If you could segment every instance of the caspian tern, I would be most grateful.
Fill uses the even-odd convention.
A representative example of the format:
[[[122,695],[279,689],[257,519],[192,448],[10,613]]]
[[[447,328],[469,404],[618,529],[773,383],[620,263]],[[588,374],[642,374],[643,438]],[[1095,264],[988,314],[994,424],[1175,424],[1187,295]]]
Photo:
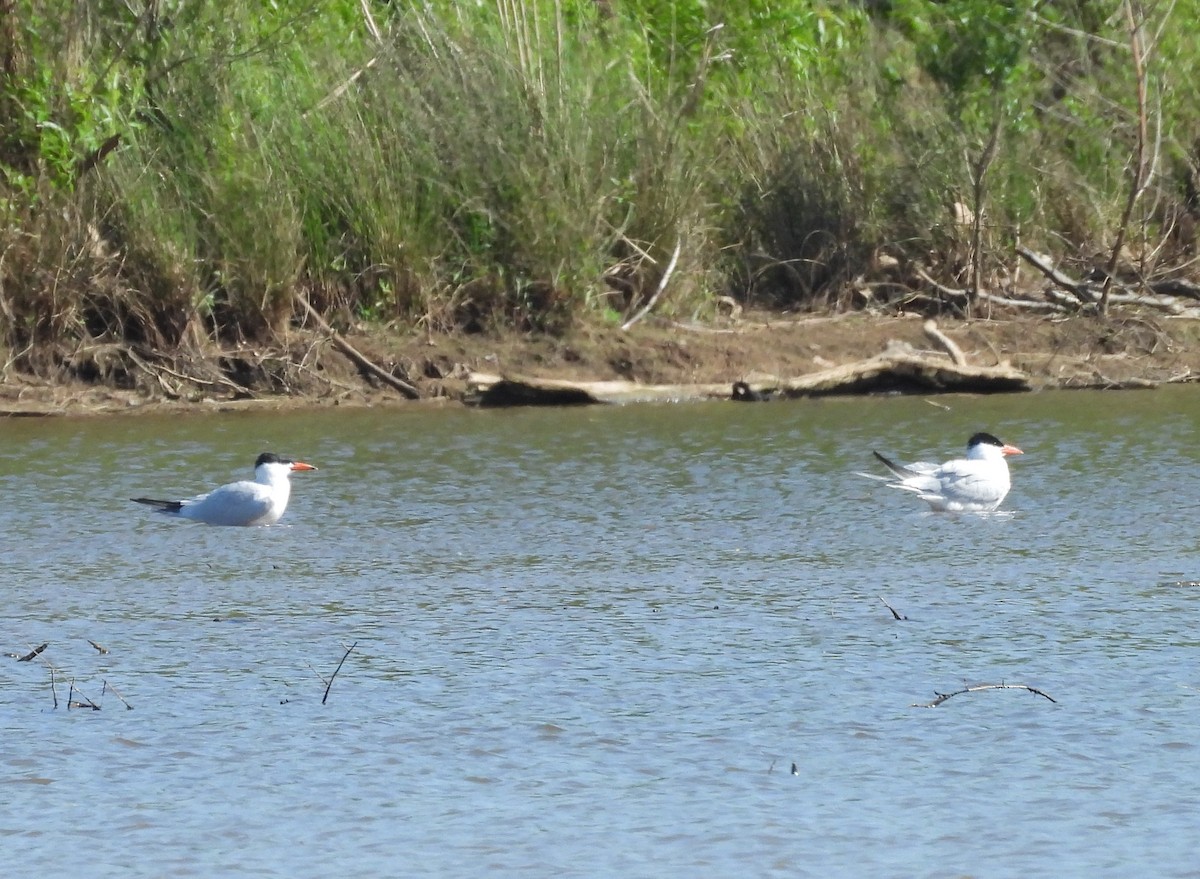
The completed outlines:
[[[968,442],[966,458],[952,460],[940,465],[926,462],[898,465],[876,451],[875,456],[893,474],[893,478],[861,474],[870,478],[886,480],[888,486],[914,492],[936,511],[958,512],[963,511],[983,512],[995,510],[1010,490],[1010,476],[1006,456],[1024,454],[1020,449],[1002,442],[991,434],[980,432],[972,436]]]
[[[265,526],[277,523],[286,509],[290,495],[290,476],[293,472],[317,470],[314,466],[267,452],[260,455],[255,462],[255,481],[240,481],[224,485],[208,493],[184,500],[172,501],[143,498],[132,498],[136,502],[150,506],[165,514],[211,525],[236,526]]]

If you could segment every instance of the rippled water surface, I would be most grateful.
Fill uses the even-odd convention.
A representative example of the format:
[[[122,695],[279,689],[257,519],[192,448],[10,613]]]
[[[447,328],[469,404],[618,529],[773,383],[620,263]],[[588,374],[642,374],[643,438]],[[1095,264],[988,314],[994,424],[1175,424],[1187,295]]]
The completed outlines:
[[[0,846],[12,875],[123,877],[193,876],[1052,877],[1200,876],[1194,841],[1200,804],[1199,550],[1197,536],[1200,393],[1173,391],[968,398],[849,400],[510,411],[401,411],[0,422],[0,651],[22,653],[48,641],[37,660],[0,659]],[[907,460],[949,457],[979,428],[1023,447],[1004,515],[930,515],[919,501],[854,475],[872,467],[872,447]],[[186,496],[243,475],[266,448],[306,459],[321,471],[299,475],[284,523],[269,529],[222,529],[172,521],[126,501],[136,495]],[[976,682],[1028,684],[1057,701],[1014,688],[961,694],[931,710],[914,705]],[[66,709],[71,682],[103,710]]]

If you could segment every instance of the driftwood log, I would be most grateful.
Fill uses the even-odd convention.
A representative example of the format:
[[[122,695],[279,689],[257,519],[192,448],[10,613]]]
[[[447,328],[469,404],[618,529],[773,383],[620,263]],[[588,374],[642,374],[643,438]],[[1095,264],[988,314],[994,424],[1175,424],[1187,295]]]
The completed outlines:
[[[791,379],[766,379],[751,383],[755,393],[774,393],[791,398],[884,392],[931,393],[946,392],[988,393],[1024,391],[1032,388],[1029,376],[1010,365],[978,366],[957,363],[945,358],[891,350],[872,358]],[[731,398],[731,384],[651,385],[628,381],[574,381],[481,373],[468,376],[468,402],[481,406],[574,405],[605,403],[665,402]]]

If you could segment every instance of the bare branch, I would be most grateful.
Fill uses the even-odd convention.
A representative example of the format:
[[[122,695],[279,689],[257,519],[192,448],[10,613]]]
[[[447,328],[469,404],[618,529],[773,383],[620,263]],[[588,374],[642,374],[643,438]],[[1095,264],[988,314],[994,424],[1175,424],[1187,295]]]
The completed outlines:
[[[325,704],[327,699],[333,682],[349,654],[358,645],[356,641],[347,648],[341,660],[333,673],[330,677],[321,703]]]
[[[395,389],[408,399],[420,399],[420,393],[414,386],[390,373],[372,362],[342,338],[321,316],[311,305],[302,293],[296,293],[296,300],[313,320],[321,331],[326,334],[332,344],[365,373],[372,375]]]
[[[644,307],[621,326],[621,331],[626,331],[651,311],[665,289],[676,266],[681,251],[682,239],[679,239],[669,262],[660,280],[656,290]]]
[[[1056,700],[1041,690],[1024,684],[1014,684],[1000,683],[998,684],[980,684],[969,686],[963,689],[948,693],[936,693],[937,698],[930,703],[915,703],[909,707],[933,708],[955,696],[979,691],[1002,689],[1021,689],[1042,697],[1057,704]]]
[[[105,692],[110,691],[123,703],[128,710],[132,710],[133,706],[128,702],[116,688],[104,680],[102,687],[102,697]]]
[[[923,331],[928,338],[943,349],[951,358],[954,363],[960,366],[965,366],[969,363],[964,353],[955,342],[938,329],[936,321],[928,318],[923,325]]]
[[[1101,314],[1107,314],[1110,291],[1136,203],[1146,187],[1148,181],[1146,155],[1147,143],[1147,75],[1145,66],[1148,55],[1141,36],[1142,18],[1140,4],[1135,16],[1134,0],[1125,0],[1123,6],[1129,30],[1129,37],[1136,84],[1137,124],[1137,135],[1133,161],[1133,178],[1107,268],[1099,306]]]

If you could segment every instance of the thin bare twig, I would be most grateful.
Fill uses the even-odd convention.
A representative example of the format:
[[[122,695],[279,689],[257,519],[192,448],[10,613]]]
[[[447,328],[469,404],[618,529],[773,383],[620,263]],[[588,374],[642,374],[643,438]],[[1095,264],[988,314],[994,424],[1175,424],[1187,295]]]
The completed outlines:
[[[970,298],[968,308],[977,301],[981,292],[982,260],[982,236],[985,193],[986,195],[985,177],[997,154],[1003,121],[1003,107],[998,102],[988,140],[976,161],[968,160],[972,181],[973,211],[971,234],[972,241]]]
[[[323,675],[310,663],[306,661],[305,663],[309,668],[320,680],[324,684],[328,687],[330,682],[328,678]]]
[[[1063,306],[1057,303],[1019,299],[1015,299],[981,291],[976,299],[1003,307],[1019,308],[1040,311],[1064,311]],[[914,271],[920,279],[935,290],[941,297],[959,302],[968,302],[972,293],[968,290],[949,287],[937,281],[923,269],[918,268]]]
[[[72,708],[90,708],[96,711],[101,710],[99,705],[86,696],[75,684],[74,680],[72,677],[67,703],[68,710]],[[77,693],[81,701],[74,698]]]
[[[357,645],[357,640],[347,648],[341,660],[333,673],[330,677],[321,703],[325,704],[327,699],[333,682],[349,654]]]
[[[128,702],[116,688],[104,680],[102,686],[102,698],[105,692],[110,691],[123,703],[128,710],[132,710],[133,706]]]
[[[1145,64],[1149,53],[1144,46],[1141,35],[1142,25],[1140,3],[1136,16],[1133,0],[1125,0],[1123,6],[1129,31],[1130,46],[1135,77],[1137,112],[1137,135],[1133,161],[1133,178],[1106,271],[1106,275],[1101,292],[1099,308],[1101,314],[1107,314],[1110,290],[1131,220],[1135,205],[1148,183],[1146,156],[1147,140],[1147,78]]]

